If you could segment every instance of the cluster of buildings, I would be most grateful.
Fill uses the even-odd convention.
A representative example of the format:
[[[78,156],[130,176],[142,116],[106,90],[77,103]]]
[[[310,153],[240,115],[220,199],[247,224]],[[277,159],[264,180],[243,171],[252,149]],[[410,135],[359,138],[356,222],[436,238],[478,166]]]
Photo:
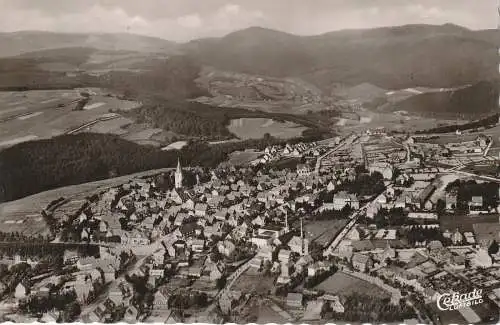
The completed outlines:
[[[151,320],[166,322],[195,321],[220,322],[222,316],[235,317],[235,311],[244,315],[258,297],[266,296],[273,310],[287,320],[319,321],[327,310],[337,316],[345,313],[346,293],[317,290],[318,285],[338,272],[379,288],[389,295],[392,304],[397,305],[402,298],[410,301],[413,309],[422,304],[434,304],[439,296],[452,290],[461,292],[471,285],[480,286],[493,301],[498,301],[500,254],[489,249],[495,241],[500,242],[500,222],[469,222],[470,227],[456,227],[444,221],[443,214],[453,215],[457,202],[456,194],[444,190],[449,179],[442,178],[445,168],[425,166],[425,154],[414,160],[416,142],[410,139],[393,139],[381,133],[348,136],[329,145],[314,143],[267,147],[258,164],[294,157],[305,159],[293,169],[262,169],[246,167],[222,167],[196,176],[197,182],[193,187],[185,187],[185,173],[179,163],[173,174],[173,188],[164,187],[156,176],[133,180],[78,202],[70,202],[53,213],[58,230],[65,240],[100,246],[98,257],[82,255],[68,249],[63,257],[65,267],[72,269],[65,274],[19,281],[13,293],[15,301],[23,301],[34,295],[44,295],[55,284],[59,293],[74,292],[78,303],[82,306],[81,319],[95,322]],[[345,190],[362,176],[377,173],[382,175],[383,189],[373,196]],[[272,279],[266,292],[246,292],[244,281],[255,281],[253,288],[268,278]],[[480,211],[484,198],[473,196],[470,201],[470,211]],[[414,316],[426,323],[431,316],[417,310]],[[327,241],[319,242],[326,232],[333,232]],[[136,297],[145,295],[151,298],[141,300]]]
[[[301,142],[296,144],[276,145],[266,147],[262,156],[252,161],[251,165],[255,166],[259,164],[267,164],[272,162],[276,162],[284,158],[314,158],[319,156],[324,153],[326,149],[322,146],[320,146],[315,142],[309,143],[305,143]]]

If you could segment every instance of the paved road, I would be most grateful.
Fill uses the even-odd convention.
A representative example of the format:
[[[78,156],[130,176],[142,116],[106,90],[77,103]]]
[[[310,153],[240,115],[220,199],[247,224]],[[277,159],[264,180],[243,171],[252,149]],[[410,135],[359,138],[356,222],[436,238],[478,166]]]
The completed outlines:
[[[248,261],[243,264],[234,272],[226,279],[229,281],[223,289],[218,292],[214,299],[216,300],[219,296],[228,292],[232,286],[241,275],[242,274],[250,267],[250,263],[251,259],[248,260]]]
[[[321,167],[321,163],[324,158],[341,148],[341,147],[345,145],[345,139],[347,138],[342,138],[337,146],[318,158],[316,162],[315,171],[316,174],[320,174],[319,173]]]
[[[454,169],[446,169],[443,171],[448,172],[449,172],[461,174],[467,176],[469,176],[479,178],[490,181],[500,183],[500,179],[494,177],[477,174],[463,171],[462,170]],[[465,167],[460,167],[462,168],[466,167],[464,166]]]
[[[108,297],[110,289],[125,279],[125,276],[133,271],[138,270],[141,265],[143,265],[144,261],[160,248],[162,247],[161,241],[166,237],[162,236],[150,244],[145,247],[141,247],[141,252],[142,250],[150,252],[150,254],[141,257],[135,262],[127,268],[127,270],[120,276],[113,281],[108,284],[105,291],[96,299],[96,301],[88,305],[83,308],[81,313],[80,318],[90,313],[101,303]]]
[[[100,122],[106,121],[118,118],[119,117],[121,117],[121,115],[117,114],[109,116],[107,116],[98,118],[92,121],[86,123],[82,125],[72,129],[64,133],[69,135],[74,134],[84,129],[92,126]]]
[[[352,214],[351,219],[344,227],[341,232],[337,235],[333,241],[324,252],[322,256],[328,256],[332,254],[339,244],[345,237],[350,230],[354,227],[358,219],[361,215],[361,214],[367,210],[368,204],[367,204]]]

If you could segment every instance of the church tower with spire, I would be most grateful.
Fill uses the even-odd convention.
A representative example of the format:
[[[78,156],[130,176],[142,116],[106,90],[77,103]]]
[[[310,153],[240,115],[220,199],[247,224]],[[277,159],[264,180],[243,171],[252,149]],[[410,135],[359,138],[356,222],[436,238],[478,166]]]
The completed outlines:
[[[175,173],[175,188],[178,189],[182,187],[183,177],[182,169],[181,166],[179,158],[178,161],[177,167]]]

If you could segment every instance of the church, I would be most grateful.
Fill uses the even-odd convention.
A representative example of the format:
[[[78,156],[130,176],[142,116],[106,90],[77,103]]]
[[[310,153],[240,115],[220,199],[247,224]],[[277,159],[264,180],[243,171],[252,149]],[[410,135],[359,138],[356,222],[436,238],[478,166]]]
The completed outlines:
[[[175,177],[175,188],[178,189],[182,188],[183,182],[183,176],[182,169],[179,158],[178,161],[178,162],[174,177]]]

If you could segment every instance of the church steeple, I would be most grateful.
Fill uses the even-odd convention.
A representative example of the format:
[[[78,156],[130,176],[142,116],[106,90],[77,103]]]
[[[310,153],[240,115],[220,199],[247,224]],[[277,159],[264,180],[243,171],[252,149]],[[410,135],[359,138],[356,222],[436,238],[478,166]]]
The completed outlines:
[[[179,158],[178,157],[178,162],[177,167],[175,173],[175,188],[177,189],[182,187],[183,178],[182,169]]]

